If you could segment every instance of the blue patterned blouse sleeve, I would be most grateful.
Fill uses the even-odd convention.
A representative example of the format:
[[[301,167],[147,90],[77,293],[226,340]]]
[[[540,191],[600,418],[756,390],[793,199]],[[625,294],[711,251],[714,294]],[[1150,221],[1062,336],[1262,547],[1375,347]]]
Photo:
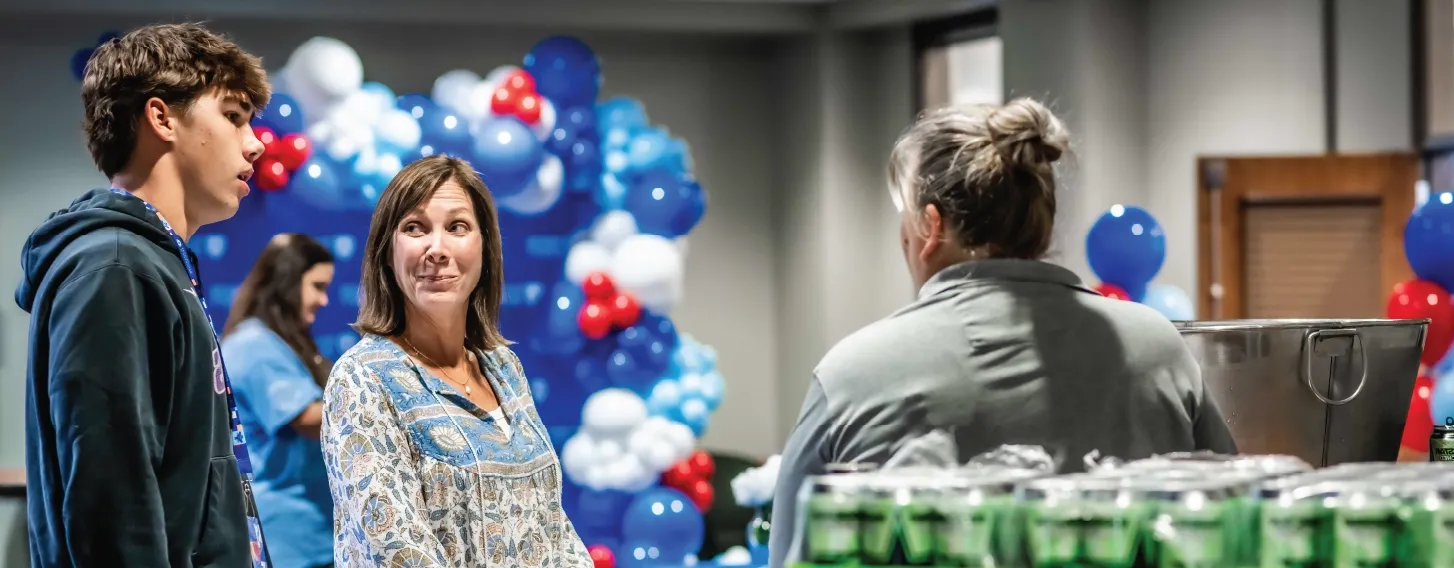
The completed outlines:
[[[593,568],[594,564],[588,550],[571,521],[565,513],[562,505],[563,497],[558,489],[550,513],[554,517],[553,521],[559,522],[564,527],[559,542],[561,546],[565,547],[564,554],[557,554],[560,568]],[[511,386],[529,401],[533,409],[534,403],[528,377],[517,355],[507,347],[501,347],[505,363],[512,367],[518,382]],[[537,412],[531,411],[530,416],[542,432],[546,430]],[[545,441],[550,444],[548,436]]]
[[[335,505],[336,531],[335,561],[340,568],[359,566],[446,566],[442,545],[419,512],[425,509],[421,482],[409,459],[399,459],[411,451],[407,434],[380,380],[364,365],[345,356],[334,368],[324,394],[324,413],[321,438],[327,471]]]

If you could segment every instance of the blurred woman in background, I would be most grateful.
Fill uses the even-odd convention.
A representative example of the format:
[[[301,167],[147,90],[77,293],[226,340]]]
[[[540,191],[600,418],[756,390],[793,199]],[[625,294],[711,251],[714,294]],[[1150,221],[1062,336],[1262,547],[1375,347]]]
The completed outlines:
[[[274,565],[278,568],[310,568],[332,566],[332,506],[319,438],[322,415],[321,395],[332,366],[321,354],[309,330],[319,310],[328,304],[327,290],[334,275],[334,257],[328,249],[310,236],[288,233],[275,236],[265,248],[237,292],[223,332],[222,351],[230,373],[240,420],[244,427],[254,471],[257,508]]]

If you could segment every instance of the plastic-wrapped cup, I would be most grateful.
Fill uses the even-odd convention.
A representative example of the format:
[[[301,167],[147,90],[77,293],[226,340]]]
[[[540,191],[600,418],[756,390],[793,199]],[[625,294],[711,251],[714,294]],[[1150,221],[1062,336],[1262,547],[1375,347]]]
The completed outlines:
[[[1398,536],[1402,501],[1393,486],[1375,481],[1345,483],[1336,497],[1324,500],[1331,508],[1330,531],[1329,540],[1332,551],[1331,562],[1336,566],[1384,566],[1394,561],[1396,540]]]
[[[1248,515],[1245,491],[1234,481],[1202,478],[1198,480],[1177,480],[1147,479],[1135,488],[1136,499],[1143,502],[1148,514],[1146,548],[1155,566],[1186,568],[1221,568],[1241,565],[1248,556],[1245,545],[1246,520]]]

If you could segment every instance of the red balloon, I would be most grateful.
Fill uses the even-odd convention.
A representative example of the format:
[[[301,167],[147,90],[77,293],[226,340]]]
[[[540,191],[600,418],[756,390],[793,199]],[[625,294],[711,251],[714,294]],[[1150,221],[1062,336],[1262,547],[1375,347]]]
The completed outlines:
[[[1429,448],[1429,439],[1433,426],[1429,401],[1430,395],[1433,389],[1433,380],[1427,376],[1419,376],[1416,381],[1401,441],[1402,447],[1421,452],[1427,452]]]
[[[495,92],[491,99],[491,109],[493,113],[500,115],[513,115],[518,110],[520,98],[529,94],[504,88],[498,88]]]
[[[672,464],[662,475],[662,485],[681,491],[685,493],[695,481],[701,480],[687,459]]]
[[[270,192],[280,190],[288,184],[290,178],[288,170],[276,158],[261,158],[254,163],[254,175],[255,185],[260,189]]]
[[[695,475],[700,479],[709,480],[715,475],[715,463],[710,454],[703,450],[697,449],[692,452],[686,460]]]
[[[523,70],[514,70],[507,74],[501,84],[500,88],[510,90],[515,92],[533,94],[537,93],[534,79],[529,73]]]
[[[616,564],[614,554],[607,546],[599,544],[593,544],[588,547],[589,554],[593,562],[594,568],[614,568]]]
[[[1126,301],[1130,301],[1129,294],[1122,288],[1113,284],[1106,283],[1102,283],[1092,288],[1098,293],[1106,297]]]
[[[1420,360],[1426,365],[1434,366],[1446,354],[1454,340],[1454,305],[1451,305],[1449,293],[1436,284],[1422,280],[1411,280],[1396,285],[1388,301],[1386,313],[1390,319],[1430,319]]]
[[[640,319],[641,313],[641,307],[638,301],[630,293],[622,292],[616,294],[611,301],[611,308],[614,319],[613,323],[618,328],[624,328],[632,326]]]
[[[602,339],[610,332],[613,318],[609,306],[597,300],[588,300],[579,313],[578,318],[578,323],[583,334],[590,339]]]
[[[543,105],[542,100],[538,95],[531,93],[519,95],[515,103],[515,109],[512,114],[527,124],[536,124],[540,121]]]
[[[279,143],[276,158],[290,172],[297,170],[310,156],[312,148],[311,143],[303,134],[294,133],[283,136]]]
[[[263,144],[264,148],[261,157],[265,158],[270,157],[276,157],[278,149],[279,139],[275,132],[269,128],[261,126],[253,128],[254,136]]]
[[[592,272],[586,276],[582,284],[583,290],[588,300],[598,300],[603,302],[607,302],[612,300],[616,294],[616,290],[613,282],[609,275],[603,272]]]
[[[704,513],[710,510],[713,504],[715,496],[715,492],[713,486],[707,481],[703,479],[697,479],[690,484],[687,489],[683,491],[696,505],[699,510]]]

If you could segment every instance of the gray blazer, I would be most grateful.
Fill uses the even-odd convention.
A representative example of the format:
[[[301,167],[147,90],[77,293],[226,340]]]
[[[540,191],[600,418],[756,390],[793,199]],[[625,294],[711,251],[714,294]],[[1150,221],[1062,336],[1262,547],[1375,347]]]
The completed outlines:
[[[1044,446],[1062,472],[1079,471],[1088,452],[1130,460],[1173,451],[1210,450],[1234,454],[1237,450],[1225,423],[1206,392],[1196,361],[1169,320],[1146,306],[1104,297],[1083,287],[1075,275],[1062,267],[1038,261],[984,260],[959,264],[941,271],[922,287],[916,302],[842,340],[827,353],[816,368],[796,426],[785,447],[773,507],[770,567],[781,568],[791,556],[798,490],[805,477],[820,473],[829,463],[886,461],[908,439],[938,429],[953,429],[960,461],[1007,443]]]

